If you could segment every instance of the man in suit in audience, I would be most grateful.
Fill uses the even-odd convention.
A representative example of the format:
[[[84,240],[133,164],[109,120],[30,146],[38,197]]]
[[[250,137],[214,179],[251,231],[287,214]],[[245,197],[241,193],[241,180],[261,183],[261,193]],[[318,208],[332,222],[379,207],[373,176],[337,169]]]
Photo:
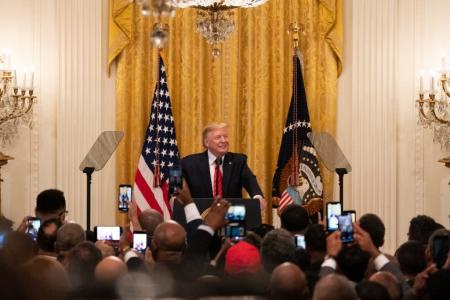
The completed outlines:
[[[203,130],[203,144],[206,149],[204,152],[190,155],[183,158],[181,162],[183,174],[193,198],[211,198],[215,197],[226,198],[242,198],[242,187],[245,188],[252,198],[259,198],[261,209],[265,208],[266,203],[263,197],[263,194],[258,184],[255,176],[247,165],[247,156],[243,154],[229,152],[228,129],[228,125],[224,123],[212,123]]]

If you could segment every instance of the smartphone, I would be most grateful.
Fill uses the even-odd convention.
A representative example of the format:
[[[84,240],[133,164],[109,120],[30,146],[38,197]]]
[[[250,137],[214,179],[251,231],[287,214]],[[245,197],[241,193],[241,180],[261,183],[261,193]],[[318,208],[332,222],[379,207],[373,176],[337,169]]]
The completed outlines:
[[[145,252],[147,248],[147,235],[145,231],[134,231],[133,234],[133,249],[142,253],[146,253]]]
[[[303,235],[296,234],[294,237],[294,240],[296,247],[300,247],[304,249],[306,248],[305,239]]]
[[[341,213],[343,214],[350,214],[352,217],[352,222],[355,223],[356,221],[356,212],[353,210],[346,210]]]
[[[448,256],[449,248],[449,237],[447,236],[437,236],[433,239],[432,256],[433,260],[436,264],[437,268],[442,268]]]
[[[245,237],[246,230],[245,225],[245,223],[239,222],[230,222],[232,223],[228,223],[225,227],[225,236],[229,238],[233,241],[235,242],[241,240]]]
[[[39,219],[35,217],[28,219],[28,225],[27,223],[26,233],[30,235],[33,239],[34,240],[36,240],[39,229],[41,225],[41,223],[40,219]]]
[[[173,168],[169,169],[169,195],[177,193],[182,189],[183,178],[182,177],[182,169],[178,167]]]
[[[234,206],[230,206],[226,215],[226,219],[229,221],[237,221],[244,222],[246,218],[246,207],[243,205],[232,205]]]
[[[119,190],[118,207],[119,211],[127,212],[128,211],[128,207],[131,200],[132,194],[132,185],[122,184],[120,185],[119,186]]]
[[[338,223],[339,229],[341,233],[341,242],[344,243],[350,243],[354,241],[353,236],[352,215],[350,214],[343,214],[339,216],[338,217]]]
[[[329,202],[326,204],[327,218],[327,230],[328,232],[332,232],[338,229],[338,224],[339,224],[338,220],[338,216],[340,216],[342,212],[342,208],[341,203],[337,202]]]
[[[120,240],[121,232],[121,227],[119,226],[98,226],[94,229],[97,240],[114,241],[118,241]]]

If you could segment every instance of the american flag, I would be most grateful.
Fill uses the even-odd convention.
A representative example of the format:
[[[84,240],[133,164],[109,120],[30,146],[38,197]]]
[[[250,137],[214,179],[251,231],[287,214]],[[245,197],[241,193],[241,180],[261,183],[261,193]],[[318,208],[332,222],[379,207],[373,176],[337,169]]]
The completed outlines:
[[[175,132],[174,120],[172,114],[171,103],[168,89],[167,76],[163,60],[159,56],[159,75],[156,83],[154,95],[152,103],[150,119],[146,132],[145,139],[142,149],[135,178],[134,189],[134,198],[140,211],[150,208],[154,209],[160,212],[166,221],[172,217],[172,207],[168,193],[168,188],[169,169],[179,166],[180,161]]]
[[[273,179],[272,192],[272,197],[280,197],[278,209],[279,215],[285,207],[293,203],[304,205],[314,199],[321,199],[323,189],[319,165],[317,158],[317,154],[313,146],[307,137],[307,133],[311,131],[311,126],[305,90],[302,73],[301,63],[297,53],[293,57],[293,88],[291,102],[284,129],[279,154],[277,165]]]

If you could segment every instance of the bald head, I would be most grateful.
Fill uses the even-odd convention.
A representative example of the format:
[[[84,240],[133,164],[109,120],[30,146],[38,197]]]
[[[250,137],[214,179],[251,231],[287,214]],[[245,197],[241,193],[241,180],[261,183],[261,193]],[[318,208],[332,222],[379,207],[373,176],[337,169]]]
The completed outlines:
[[[154,233],[155,228],[164,221],[163,216],[157,211],[153,209],[146,209],[138,216],[139,223],[142,229],[145,230],[148,235],[152,236]]]
[[[306,280],[305,275],[298,266],[290,262],[286,262],[278,266],[273,270],[271,278],[270,285],[271,294],[274,299],[307,299],[308,289]]]
[[[402,298],[402,289],[401,285],[394,275],[390,273],[384,271],[380,271],[372,275],[369,279],[369,281],[377,282],[378,283],[385,287],[389,294],[391,300],[398,300]]]
[[[124,262],[120,259],[114,256],[106,257],[98,263],[95,269],[95,277],[99,282],[108,283],[112,283],[127,273],[127,268]]]
[[[186,242],[186,233],[184,229],[181,225],[174,221],[169,221],[160,224],[156,227],[153,236],[152,243],[154,248],[158,250],[155,259],[157,261],[163,261],[177,263],[181,262],[181,256],[185,248]]]
[[[313,300],[357,300],[358,298],[356,293],[354,289],[349,280],[340,275],[332,274],[322,278],[316,285],[314,289],[314,293]]]

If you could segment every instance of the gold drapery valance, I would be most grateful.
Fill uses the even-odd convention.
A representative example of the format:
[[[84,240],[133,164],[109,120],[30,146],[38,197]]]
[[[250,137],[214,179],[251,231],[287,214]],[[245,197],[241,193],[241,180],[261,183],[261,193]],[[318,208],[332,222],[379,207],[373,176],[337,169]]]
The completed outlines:
[[[222,54],[217,60],[211,57],[211,48],[195,29],[196,13],[194,9],[178,9],[174,18],[164,19],[170,26],[170,41],[162,53],[167,71],[179,150],[182,156],[203,150],[201,140],[201,130],[208,122],[223,121],[230,125],[230,151],[247,153],[249,163],[265,193],[266,199],[271,200],[271,182],[276,163],[283,128],[290,101],[292,86],[292,41],[287,31],[291,22],[296,22],[304,28],[304,34],[300,34],[300,44],[304,65],[304,76],[313,131],[326,131],[334,135],[336,128],[337,96],[337,79],[342,69],[342,0],[301,0],[295,1],[271,0],[257,8],[236,10],[234,31],[222,47]],[[116,129],[125,131],[125,137],[117,152],[117,183],[132,183],[145,134],[156,76],[157,52],[149,43],[149,34],[155,18],[142,16],[138,7],[124,0],[111,0],[110,43],[109,62],[117,61],[116,94]],[[327,201],[332,195],[333,175],[322,168],[324,175],[324,196]],[[271,218],[269,209],[267,219]]]

